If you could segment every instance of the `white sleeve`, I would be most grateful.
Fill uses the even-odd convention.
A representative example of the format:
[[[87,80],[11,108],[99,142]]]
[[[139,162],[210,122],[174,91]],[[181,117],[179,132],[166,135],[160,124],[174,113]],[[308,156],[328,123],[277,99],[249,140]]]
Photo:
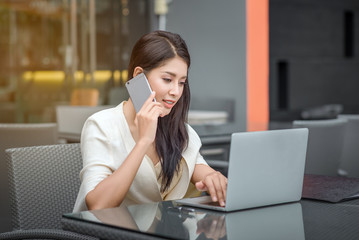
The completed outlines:
[[[100,124],[93,119],[89,118],[85,123],[82,131],[81,140],[81,149],[83,161],[83,168],[80,173],[81,184],[78,196],[75,204],[74,211],[75,212],[87,210],[85,199],[86,195],[97,186],[97,184],[110,175],[111,175],[115,168],[113,156],[110,141],[105,131],[101,128]]]
[[[196,164],[201,164],[208,165],[199,151],[202,145],[201,140],[197,133],[196,132],[189,124],[186,125],[189,137],[189,144],[191,144],[190,148],[193,154],[196,154]]]
[[[209,165],[207,163],[201,154],[198,152],[196,160],[196,164],[200,164]]]

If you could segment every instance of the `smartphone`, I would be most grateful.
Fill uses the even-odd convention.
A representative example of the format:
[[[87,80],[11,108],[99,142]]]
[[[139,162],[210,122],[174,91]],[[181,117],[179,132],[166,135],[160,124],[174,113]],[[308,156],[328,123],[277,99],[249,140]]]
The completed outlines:
[[[139,111],[152,92],[152,90],[144,73],[140,73],[142,74],[139,74],[135,77],[127,81],[125,85],[129,94],[130,97],[134,105],[136,112],[140,112]]]

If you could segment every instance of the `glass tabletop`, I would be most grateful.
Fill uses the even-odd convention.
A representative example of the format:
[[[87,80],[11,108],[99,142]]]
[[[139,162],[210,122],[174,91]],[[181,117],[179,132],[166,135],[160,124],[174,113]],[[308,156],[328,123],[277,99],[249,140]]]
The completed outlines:
[[[299,239],[305,239],[305,235],[303,221],[302,206],[300,202],[284,204],[268,207],[259,208],[227,213],[184,207],[173,201],[165,201],[165,202],[137,205],[99,210],[87,211],[77,213],[65,214],[64,217],[129,230],[166,238],[177,239]]]

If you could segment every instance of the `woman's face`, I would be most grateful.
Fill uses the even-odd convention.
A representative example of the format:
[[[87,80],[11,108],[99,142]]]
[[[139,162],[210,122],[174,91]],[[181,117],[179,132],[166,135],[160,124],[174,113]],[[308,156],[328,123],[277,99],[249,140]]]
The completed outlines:
[[[163,65],[153,69],[149,72],[146,75],[152,90],[156,92],[156,96],[155,97],[157,102],[161,103],[163,108],[163,112],[162,117],[168,115],[173,107],[181,97],[184,89],[185,84],[187,84],[187,75],[188,67],[185,61],[177,56],[167,61]]]

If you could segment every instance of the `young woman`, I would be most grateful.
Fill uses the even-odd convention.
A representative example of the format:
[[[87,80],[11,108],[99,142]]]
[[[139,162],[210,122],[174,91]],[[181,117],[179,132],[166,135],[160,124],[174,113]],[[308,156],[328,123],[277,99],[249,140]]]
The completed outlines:
[[[134,77],[141,73],[146,75],[153,92],[137,114],[130,98],[116,107],[96,113],[89,118],[84,125],[81,140],[81,146],[84,164],[83,168],[80,174],[82,182],[74,210],[75,212],[90,209],[97,209],[115,207],[121,204],[136,204],[178,199],[193,196],[200,191],[207,191],[211,196],[213,201],[218,201],[220,205],[225,205],[227,182],[226,177],[209,167],[199,152],[201,145],[200,139],[195,132],[186,122],[190,101],[190,91],[188,81],[188,70],[190,66],[190,56],[185,42],[178,34],[162,31],[156,31],[145,35],[137,41],[133,49],[128,69],[129,76]]]

